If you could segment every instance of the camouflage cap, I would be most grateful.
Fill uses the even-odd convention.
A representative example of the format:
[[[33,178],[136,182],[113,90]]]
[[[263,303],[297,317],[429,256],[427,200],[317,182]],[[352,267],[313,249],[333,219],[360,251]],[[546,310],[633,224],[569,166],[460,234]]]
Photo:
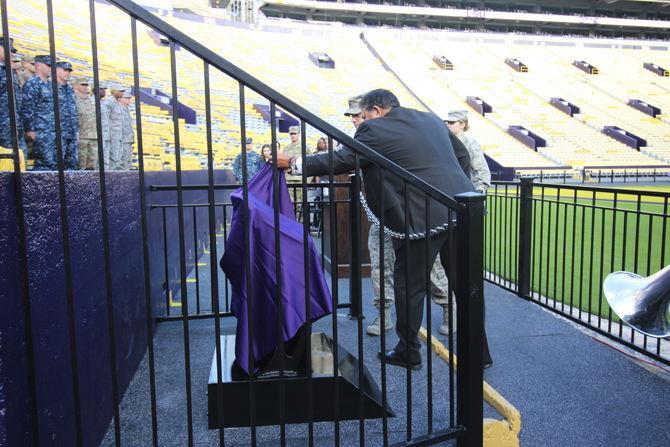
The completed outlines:
[[[51,66],[51,59],[50,55],[38,55],[34,57],[34,63],[41,63],[46,65]]]
[[[364,95],[359,95],[348,98],[348,109],[344,113],[345,116],[350,116],[357,115],[361,113],[361,101]]]
[[[299,128],[298,126],[292,126],[290,127],[289,128],[289,134],[298,134],[300,133]]]
[[[20,62],[24,59],[23,58],[20,54],[16,53],[14,53],[12,59],[13,62]]]
[[[449,122],[462,121],[467,121],[468,119],[468,114],[467,110],[453,110],[448,113],[447,119],[446,117],[445,121]]]
[[[35,64],[34,63],[35,61],[33,57],[31,56],[25,56],[22,58],[22,62],[27,63]]]
[[[74,85],[90,85],[89,81],[87,78],[83,77],[80,77],[76,79],[75,78]]]
[[[70,62],[66,61],[58,61],[56,64],[57,68],[60,68],[64,70],[72,72],[73,70],[72,65]]]
[[[126,91],[126,87],[122,86],[124,85],[116,84],[112,84],[107,88],[109,88],[111,92],[117,91],[118,92],[124,92]]]

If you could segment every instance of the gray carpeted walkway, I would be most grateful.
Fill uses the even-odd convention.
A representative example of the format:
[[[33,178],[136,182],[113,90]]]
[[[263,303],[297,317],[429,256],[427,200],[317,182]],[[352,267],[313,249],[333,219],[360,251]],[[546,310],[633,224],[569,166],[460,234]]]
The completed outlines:
[[[670,432],[665,428],[670,416],[670,382],[642,368],[620,353],[592,339],[563,320],[497,287],[486,284],[487,326],[494,366],[485,371],[485,379],[519,410],[522,416],[521,446],[655,446],[670,445]],[[182,322],[160,323],[155,338],[159,446],[187,446],[186,407],[184,371],[184,337]],[[195,446],[219,445],[218,431],[207,430],[207,411],[206,388],[214,347],[214,325],[212,320],[190,321],[189,341],[193,405],[193,426]],[[122,445],[142,446],[151,444],[151,408],[149,398],[148,364],[145,357],[123,399],[121,407]],[[404,441],[406,424],[406,377],[404,369],[389,366],[387,370],[389,399],[397,417],[388,419],[389,441]],[[449,425],[449,370],[442,360],[433,355],[433,426],[436,430]],[[427,369],[424,349],[424,369],[412,375],[412,416],[414,433],[419,436],[427,430]],[[347,318],[346,310],[339,309],[338,319],[339,343],[357,356],[357,323]],[[380,338],[364,335],[363,356],[367,367],[380,385],[380,364],[376,357]],[[346,421],[340,425],[340,445],[359,445],[358,421]],[[246,446],[250,444],[250,429],[225,429],[225,446]],[[315,445],[334,445],[333,423],[316,423],[314,427]],[[286,426],[287,445],[306,446],[307,424]],[[257,431],[258,446],[275,446],[279,444],[279,427],[259,427]],[[365,423],[366,445],[381,446],[382,420],[372,420]],[[209,265],[200,267],[201,312],[209,310]],[[366,279],[363,284],[365,298],[363,330],[373,317],[375,311],[370,301],[372,290],[370,280]],[[342,279],[339,284],[340,301],[348,301],[348,282]],[[314,327],[331,334],[331,318],[327,316]],[[222,319],[223,333],[234,333],[235,319]],[[439,308],[433,306],[433,329],[440,326]],[[109,431],[102,445],[113,445],[113,430]],[[386,342],[391,348],[395,343],[395,334],[390,331]],[[486,405],[485,416],[499,418],[496,412]],[[195,289],[193,283],[188,283],[191,297]],[[330,402],[314,402],[321,406]],[[209,264],[204,256],[200,262]]]

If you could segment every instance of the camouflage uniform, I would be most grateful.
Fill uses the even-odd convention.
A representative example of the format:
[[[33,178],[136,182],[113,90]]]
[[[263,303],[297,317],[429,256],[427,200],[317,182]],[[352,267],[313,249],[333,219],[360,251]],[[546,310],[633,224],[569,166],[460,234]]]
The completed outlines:
[[[105,145],[108,149],[104,152],[105,160],[105,168],[111,170],[121,170],[121,160],[123,152],[123,125],[124,115],[128,113],[126,109],[122,106],[114,96],[108,96],[104,101],[106,113],[102,115],[106,115],[107,127],[106,125],[107,134],[103,131]]]
[[[133,146],[135,139],[133,124],[129,109],[125,106],[121,105],[123,113],[121,116],[122,126],[122,140],[121,138],[122,145],[120,161],[118,167],[119,170],[130,170],[132,166],[132,156]]]
[[[17,70],[18,80],[18,86],[22,89],[27,81],[34,75],[29,71],[24,68],[20,68]]]
[[[251,180],[256,173],[262,168],[265,163],[259,154],[252,150],[246,152],[247,156],[247,162],[246,160],[247,170],[247,180]],[[238,182],[242,183],[243,179],[242,162],[242,154],[238,154],[233,163],[233,173]]]
[[[288,144],[282,150],[283,153],[291,157],[300,157],[302,154],[302,147],[300,141]],[[288,182],[298,182],[296,183],[302,182],[302,175],[295,175],[287,174],[286,178]]]
[[[12,139],[10,114],[9,111],[8,86],[5,64],[0,64],[0,146],[9,149],[13,148]],[[26,156],[26,147],[23,132],[23,126],[20,118],[21,100],[19,85],[16,74],[13,78],[15,113],[19,148],[23,150]]]
[[[79,130],[79,123],[74,91],[71,86],[66,83],[58,86],[62,148],[64,159],[64,169],[73,170],[77,169],[78,161],[78,148],[77,137]]]
[[[290,157],[302,157],[302,145],[300,139],[300,137],[296,143],[290,143],[283,148],[282,152]],[[289,182],[302,183],[302,175],[293,175],[287,174],[286,177],[287,181]],[[299,134],[299,126],[291,126],[289,129],[289,134],[294,133]],[[302,200],[302,193],[301,189],[298,189],[296,199],[298,202]]]
[[[373,285],[375,295],[373,301],[376,308],[379,309],[381,299],[380,294],[380,281],[381,277],[380,270],[381,263],[380,254],[380,232],[378,226],[371,225],[368,237],[368,247],[370,255],[371,269],[371,278]],[[394,302],[394,276],[395,252],[393,248],[392,240],[388,235],[384,235],[384,257],[383,261],[384,275],[384,283],[385,309],[390,308]],[[440,260],[439,255],[432,268],[430,277],[431,283],[431,298],[435,304],[443,306],[448,305],[448,281]]]
[[[295,143],[290,143],[284,147],[282,151],[287,155],[292,157],[294,156],[298,157],[302,155],[302,147],[300,141],[299,141]]]
[[[16,71],[20,88],[22,89],[26,82],[33,76],[33,72],[24,67],[23,63],[34,63],[33,57],[24,57],[22,60],[22,64]]]
[[[371,270],[371,279],[373,284],[374,292],[373,302],[376,308],[379,309],[381,300],[380,292],[381,276],[380,268],[381,264],[380,253],[380,234],[379,227],[374,224],[370,226],[368,237],[368,247],[370,256]],[[395,259],[395,255],[391,239],[388,235],[384,235],[384,257],[383,261],[384,277],[384,298],[385,308],[390,308],[394,301],[394,286],[393,275]]]
[[[52,85],[50,80],[43,81],[37,76],[33,76],[26,83],[23,89],[21,115],[24,131],[37,133],[33,146],[32,155],[35,160],[33,170],[55,170],[57,167],[55,145],[55,122],[53,106]]]
[[[103,147],[103,162],[105,171],[108,171],[110,168],[110,155],[111,137],[109,124],[110,110],[110,105],[109,101],[112,97],[107,97],[101,100],[101,124]]]
[[[92,95],[85,98],[76,97],[76,102],[79,124],[78,157],[79,155],[78,164],[79,169],[94,170],[98,168],[98,149],[95,98]]]
[[[459,138],[463,143],[467,149],[470,156],[471,167],[470,174],[470,178],[475,188],[479,192],[484,193],[491,186],[491,176],[489,168],[481,148],[474,138],[470,137],[467,133],[462,132]]]

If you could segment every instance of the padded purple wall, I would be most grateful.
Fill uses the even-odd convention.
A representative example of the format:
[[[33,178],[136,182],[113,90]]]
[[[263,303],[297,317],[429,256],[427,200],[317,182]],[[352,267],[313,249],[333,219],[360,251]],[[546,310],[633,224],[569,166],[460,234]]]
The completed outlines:
[[[74,428],[70,353],[57,174],[53,173],[26,173],[22,175],[28,246],[29,284],[37,385],[40,437],[43,445],[74,445]],[[73,172],[66,175],[69,233],[71,254],[76,336],[84,445],[98,445],[111,419],[111,378],[101,222],[100,189],[97,173]],[[137,172],[109,173],[107,186],[110,232],[111,266],[119,385],[121,392],[125,390],[146,350],[146,323],[139,183]],[[0,275],[0,302],[4,304],[0,316],[0,445],[27,445],[31,436],[22,298],[19,269],[13,177],[11,173],[0,173]],[[164,314],[162,220],[159,209],[149,210],[149,244],[153,315]],[[177,212],[168,214],[169,262],[178,266],[178,249]],[[174,172],[147,173],[146,184],[174,184]],[[148,193],[148,203],[176,203],[176,194],[172,192]],[[184,172],[184,184],[206,184],[206,172]],[[206,192],[193,191],[184,193],[185,203],[206,203]],[[198,238],[207,238],[206,207],[198,212]],[[185,219],[187,248],[193,239],[193,222],[189,211]],[[229,172],[218,172],[216,182],[221,183],[233,178]],[[223,201],[226,194],[219,191],[217,201]]]

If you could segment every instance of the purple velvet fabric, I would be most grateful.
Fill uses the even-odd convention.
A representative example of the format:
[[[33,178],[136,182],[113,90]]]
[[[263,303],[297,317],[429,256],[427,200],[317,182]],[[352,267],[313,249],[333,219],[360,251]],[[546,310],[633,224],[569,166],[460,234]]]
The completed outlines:
[[[232,193],[233,214],[225,252],[220,263],[232,286],[232,312],[237,317],[236,346],[236,361],[249,374],[249,350],[252,349],[254,359],[258,361],[274,350],[278,344],[278,312],[275,235],[272,171],[270,163],[265,165],[248,184],[250,228],[251,293],[247,295],[245,264],[244,223],[244,205],[242,188]],[[289,340],[306,321],[303,230],[303,225],[296,220],[283,171],[279,171],[279,223],[281,279],[281,301],[283,308],[283,329],[282,334],[284,341]],[[316,246],[310,236],[308,240],[309,264],[310,320],[314,321],[332,312],[332,298],[323,274]],[[249,320],[247,302],[251,296],[253,341],[249,341],[248,328]]]

